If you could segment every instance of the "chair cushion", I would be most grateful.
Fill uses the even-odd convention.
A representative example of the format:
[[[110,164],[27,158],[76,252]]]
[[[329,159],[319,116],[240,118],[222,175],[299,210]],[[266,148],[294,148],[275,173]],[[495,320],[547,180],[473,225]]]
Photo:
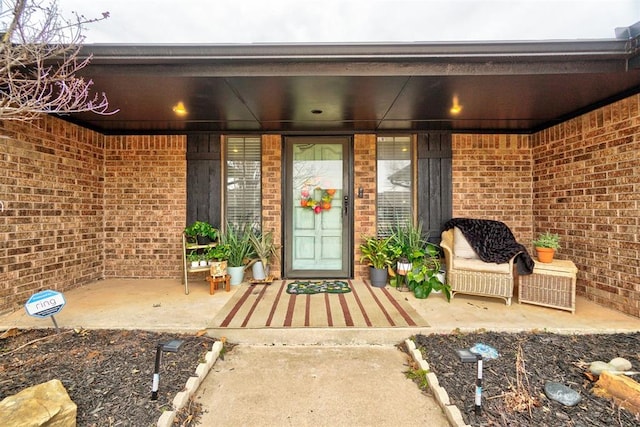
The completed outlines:
[[[459,228],[454,226],[453,253],[455,257],[463,258],[468,259],[474,259],[479,260],[479,257],[470,245]]]
[[[493,273],[511,274],[510,268],[512,268],[509,263],[495,264],[497,263],[488,263],[483,261],[479,259],[467,259],[458,257],[454,257],[453,262],[453,268],[458,270],[477,271]]]

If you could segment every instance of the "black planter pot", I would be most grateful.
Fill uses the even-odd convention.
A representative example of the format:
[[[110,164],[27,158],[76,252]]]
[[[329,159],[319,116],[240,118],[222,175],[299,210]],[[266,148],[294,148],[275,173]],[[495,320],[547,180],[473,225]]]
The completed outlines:
[[[197,237],[197,241],[198,245],[207,245],[211,243],[211,239],[207,236],[202,236],[198,235]]]
[[[385,287],[387,283],[388,276],[388,272],[387,268],[382,269],[378,269],[370,266],[370,279],[372,286],[379,287]]]

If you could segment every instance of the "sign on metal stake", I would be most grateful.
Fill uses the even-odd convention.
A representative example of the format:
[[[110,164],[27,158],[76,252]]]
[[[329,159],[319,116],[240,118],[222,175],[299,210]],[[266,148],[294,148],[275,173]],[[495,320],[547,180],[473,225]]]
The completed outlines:
[[[54,316],[56,314],[63,308],[66,303],[65,299],[62,293],[50,290],[46,290],[37,293],[31,296],[25,305],[26,312],[31,316],[41,318],[51,317],[52,320],[57,332],[59,332],[59,328]]]

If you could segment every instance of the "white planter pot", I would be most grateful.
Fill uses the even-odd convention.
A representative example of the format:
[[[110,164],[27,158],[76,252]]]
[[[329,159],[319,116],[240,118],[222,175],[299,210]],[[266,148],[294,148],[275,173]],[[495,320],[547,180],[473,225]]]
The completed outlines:
[[[244,278],[244,266],[238,267],[232,267],[228,266],[227,271],[230,276],[230,284],[233,285],[239,285],[243,282]]]
[[[254,280],[265,280],[268,274],[268,265],[266,269],[265,269],[262,262],[260,261],[256,261],[252,266],[252,275]]]

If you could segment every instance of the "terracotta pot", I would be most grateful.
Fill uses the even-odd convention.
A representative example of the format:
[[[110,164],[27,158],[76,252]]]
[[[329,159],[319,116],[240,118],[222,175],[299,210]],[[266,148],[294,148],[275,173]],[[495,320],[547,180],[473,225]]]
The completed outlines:
[[[551,248],[548,248],[536,247],[537,257],[539,262],[546,263],[550,263],[552,262],[554,257],[555,249]]]

